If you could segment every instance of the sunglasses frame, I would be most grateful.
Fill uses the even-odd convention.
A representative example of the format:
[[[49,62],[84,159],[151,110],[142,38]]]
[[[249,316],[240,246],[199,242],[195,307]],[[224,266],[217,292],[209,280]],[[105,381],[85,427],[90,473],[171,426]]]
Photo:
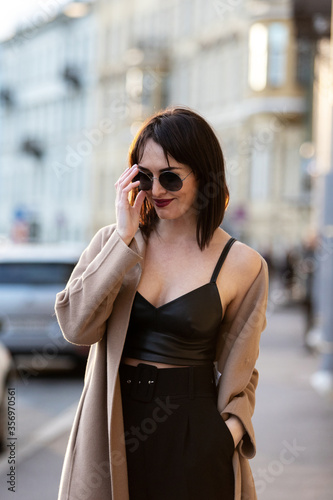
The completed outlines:
[[[151,187],[149,189],[145,189],[145,191],[149,191],[152,189],[154,180],[158,180],[161,186],[168,191],[175,192],[179,191],[182,189],[183,185],[183,181],[193,172],[192,170],[183,178],[181,178],[176,172],[168,171],[170,170],[162,171],[159,176],[159,177],[154,177],[153,175],[149,175],[147,172],[143,172],[143,171],[139,169],[137,175],[142,174],[148,177],[151,183]],[[163,174],[172,174],[179,178],[182,184],[180,188],[175,190],[169,189],[168,189],[160,183],[160,178]],[[141,188],[140,188],[140,184],[138,189],[143,189]]]

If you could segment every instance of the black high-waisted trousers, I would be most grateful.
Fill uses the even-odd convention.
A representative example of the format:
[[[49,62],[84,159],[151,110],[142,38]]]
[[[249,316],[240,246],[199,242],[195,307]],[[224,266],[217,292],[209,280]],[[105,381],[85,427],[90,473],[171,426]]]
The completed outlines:
[[[213,365],[177,368],[157,368],[152,365],[140,363],[137,367],[121,364],[119,370],[121,385],[130,500],[234,500],[234,477],[232,465],[232,457],[234,450],[234,443],[231,433],[217,410],[217,392],[214,378]]]

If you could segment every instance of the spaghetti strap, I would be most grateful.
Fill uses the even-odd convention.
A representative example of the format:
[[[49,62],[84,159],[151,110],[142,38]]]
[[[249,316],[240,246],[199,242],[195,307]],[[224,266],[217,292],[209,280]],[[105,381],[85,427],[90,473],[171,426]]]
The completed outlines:
[[[217,277],[224,262],[229,252],[229,251],[233,244],[236,240],[235,238],[231,237],[228,241],[223,249],[223,250],[217,263],[212,275],[210,282],[216,282]]]

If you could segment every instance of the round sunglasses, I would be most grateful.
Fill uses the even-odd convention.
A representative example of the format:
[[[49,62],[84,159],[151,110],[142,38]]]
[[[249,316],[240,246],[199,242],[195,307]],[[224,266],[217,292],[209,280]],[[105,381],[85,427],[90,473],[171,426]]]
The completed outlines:
[[[140,181],[139,190],[148,191],[152,189],[153,181],[154,179],[158,179],[161,186],[168,191],[179,191],[183,186],[183,181],[194,171],[192,171],[183,178],[174,172],[170,171],[165,171],[160,174],[159,177],[155,177],[145,172],[139,170],[138,174],[134,178],[132,182]]]

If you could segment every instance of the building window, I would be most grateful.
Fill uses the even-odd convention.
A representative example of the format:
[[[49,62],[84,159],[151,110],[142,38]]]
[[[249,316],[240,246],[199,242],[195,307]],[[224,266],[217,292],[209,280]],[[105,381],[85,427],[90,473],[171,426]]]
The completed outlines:
[[[259,91],[263,90],[268,86],[276,88],[283,86],[286,82],[287,68],[287,54],[289,35],[287,26],[283,23],[274,22],[269,25],[265,25],[261,23],[256,23],[250,28],[249,43],[249,65],[248,80],[250,88],[255,91]]]
[[[269,170],[272,163],[271,152],[270,148],[266,148],[262,149],[253,148],[252,153],[251,169],[250,190],[250,196],[252,200],[259,201],[266,201],[270,194],[270,179]]]
[[[266,87],[267,81],[267,76],[268,32],[267,27],[260,23],[256,23],[250,28],[249,51],[249,73],[248,78],[251,89],[255,91],[261,91]]]
[[[289,126],[285,133],[284,142],[283,174],[282,185],[282,197],[287,200],[299,200],[301,193],[301,165],[300,160],[299,147],[302,142],[302,137],[299,129],[289,128]]]
[[[269,49],[268,56],[268,82],[271,87],[280,87],[284,85],[286,81],[287,67],[288,30],[285,24],[279,23],[272,23],[269,27],[268,45]]]
[[[314,63],[313,60],[316,46],[313,40],[299,39],[297,42],[297,59],[296,76],[297,82],[305,87],[310,85],[312,81],[313,75],[313,67]]]

